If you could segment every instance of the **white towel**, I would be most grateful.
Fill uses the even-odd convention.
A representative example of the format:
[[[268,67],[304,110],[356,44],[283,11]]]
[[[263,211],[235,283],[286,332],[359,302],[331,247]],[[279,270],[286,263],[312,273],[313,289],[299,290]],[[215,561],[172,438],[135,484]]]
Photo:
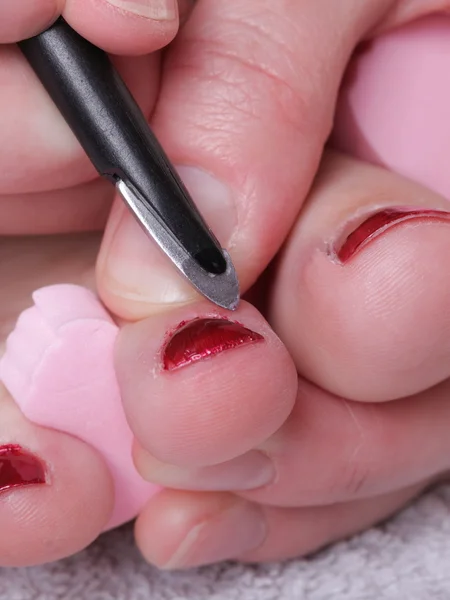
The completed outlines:
[[[0,600],[450,600],[450,486],[440,488],[425,496],[386,524],[368,531],[348,541],[336,545],[307,560],[295,560],[284,563],[252,567],[233,564],[225,564],[188,572],[162,573],[145,564],[133,545],[131,528],[128,526],[104,535],[88,549],[72,558],[42,567],[22,569],[0,569]]]

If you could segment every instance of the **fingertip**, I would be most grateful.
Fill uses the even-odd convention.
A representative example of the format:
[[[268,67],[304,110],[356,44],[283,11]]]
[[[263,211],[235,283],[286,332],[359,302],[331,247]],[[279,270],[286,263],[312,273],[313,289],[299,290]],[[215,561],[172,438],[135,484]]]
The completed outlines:
[[[0,43],[5,44],[14,43],[19,41],[36,35],[47,28],[57,19],[63,8],[64,0],[35,0],[32,2],[0,2]]]
[[[141,2],[137,0],[104,0],[100,1],[92,0],[67,0],[63,15],[70,25],[91,42],[112,54],[127,56],[134,56],[147,54],[155,51],[167,45],[176,35],[179,25],[179,18],[176,0],[163,0],[157,3]]]
[[[0,98],[0,127],[3,143],[0,149],[0,162],[2,166],[2,193],[21,198],[25,194],[35,194],[52,191],[65,199],[61,191],[83,184],[92,186],[98,175],[75,137],[17,47],[6,46],[1,50],[0,77],[3,83]],[[158,92],[159,78],[159,57],[156,53],[133,58],[113,57],[112,61],[146,117],[150,115]],[[97,191],[110,201],[110,184],[102,192]],[[52,194],[42,196],[42,202],[50,202]],[[6,220],[6,228],[8,220],[14,220],[14,210]],[[39,213],[36,223],[42,222],[43,216]],[[23,178],[23,170],[26,163],[27,176]],[[91,206],[100,206],[97,198]],[[64,212],[59,205],[54,210]],[[95,195],[95,189],[90,192]]]

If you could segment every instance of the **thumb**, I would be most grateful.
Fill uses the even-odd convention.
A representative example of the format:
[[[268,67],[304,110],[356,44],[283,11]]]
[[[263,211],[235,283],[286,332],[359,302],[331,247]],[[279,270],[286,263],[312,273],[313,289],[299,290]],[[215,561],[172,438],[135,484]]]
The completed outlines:
[[[167,45],[177,33],[180,16],[185,19],[190,7],[186,0],[5,0],[0,1],[0,44],[14,43],[38,34],[50,26],[61,14],[70,25],[84,37],[96,45],[113,54],[126,55],[146,54]]]
[[[383,19],[386,12],[395,3],[391,0],[302,0],[245,0],[198,0],[191,17],[168,52],[159,99],[154,114],[153,127],[177,167],[199,208],[222,244],[229,250],[238,273],[242,292],[253,284],[279,249],[301,208],[314,176],[332,124],[336,98],[344,70],[356,44]],[[129,213],[118,203],[111,217],[98,262],[98,287],[103,299],[112,311],[124,318],[137,319],[195,299],[191,289],[139,228]]]

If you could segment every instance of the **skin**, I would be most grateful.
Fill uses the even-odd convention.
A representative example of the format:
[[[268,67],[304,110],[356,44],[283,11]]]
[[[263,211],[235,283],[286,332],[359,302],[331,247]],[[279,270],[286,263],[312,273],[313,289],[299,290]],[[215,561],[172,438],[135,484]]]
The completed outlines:
[[[0,330],[3,340],[34,288],[50,283],[73,282],[94,287],[122,324],[116,350],[116,368],[127,416],[136,437],[134,457],[142,476],[171,488],[154,497],[136,521],[136,542],[147,560],[163,568],[185,568],[225,559],[264,561],[306,554],[386,518],[435,481],[444,477],[448,469],[448,327],[449,284],[442,276],[450,249],[445,221],[416,222],[392,229],[342,267],[326,252],[358,214],[381,206],[411,205],[445,210],[445,199],[397,176],[323,149],[331,127],[336,96],[344,68],[357,42],[426,14],[449,10],[450,2],[371,0],[283,2],[199,0],[188,20],[189,2],[180,6],[183,26],[167,52],[159,81],[160,49],[176,36],[180,19],[158,20],[140,17],[97,0],[42,1],[30,3],[3,3],[0,9],[0,42],[8,44],[43,29],[61,12],[78,31],[119,58],[114,59],[176,165],[184,168],[191,191],[221,240],[229,247],[245,293],[255,283],[291,233],[254,299],[260,310],[243,301],[235,319],[266,336],[265,345],[231,351],[168,376],[155,373],[157,355],[168,329],[211,309],[178,278],[116,200],[110,218],[111,191],[96,175],[14,46],[0,48],[0,127],[4,142],[0,148],[0,235],[0,282]],[[11,490],[0,503],[0,565],[28,565],[54,560],[83,548],[102,531],[112,508],[112,487],[105,465],[92,449],[71,437],[28,424],[3,388],[0,392],[0,443],[20,443],[42,457],[51,469],[51,486]],[[254,374],[243,379],[241,367],[248,361]]]

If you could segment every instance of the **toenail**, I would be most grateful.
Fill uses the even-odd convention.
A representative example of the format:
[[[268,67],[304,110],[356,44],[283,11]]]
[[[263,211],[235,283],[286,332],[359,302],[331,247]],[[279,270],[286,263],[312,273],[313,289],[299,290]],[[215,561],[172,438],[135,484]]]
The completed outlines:
[[[44,465],[41,460],[34,455],[25,450],[20,446],[16,444],[9,444],[0,446],[0,492],[8,490],[12,488],[46,483],[46,473]]]
[[[401,224],[412,220],[431,221],[450,221],[450,213],[440,210],[426,209],[418,207],[394,207],[390,208],[385,208],[369,216],[342,240],[336,244],[331,253],[343,264],[347,262],[374,240],[393,228]]]
[[[212,357],[225,351],[258,342],[264,341],[263,336],[237,323],[221,318],[199,318],[187,323],[182,322],[177,328],[163,350],[163,370],[171,371],[181,367],[189,365],[197,361]]]

